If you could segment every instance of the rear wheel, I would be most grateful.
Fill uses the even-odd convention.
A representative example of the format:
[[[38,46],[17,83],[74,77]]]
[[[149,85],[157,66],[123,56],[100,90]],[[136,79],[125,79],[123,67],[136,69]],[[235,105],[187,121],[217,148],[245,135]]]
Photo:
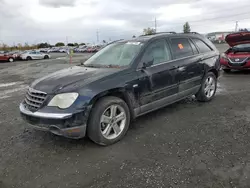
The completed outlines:
[[[49,57],[50,56],[46,55],[45,54],[44,59],[49,59]]]
[[[197,100],[203,102],[207,102],[211,100],[212,100],[215,95],[217,88],[217,79],[214,73],[210,72],[208,72],[204,78],[203,78],[201,87],[199,91],[196,95]]]
[[[9,58],[8,61],[10,62],[14,62],[14,58]]]
[[[25,59],[27,60],[31,60],[33,59],[29,56]]]
[[[126,103],[121,99],[116,97],[110,96],[109,97],[105,97],[99,100],[94,106],[90,115],[90,119],[88,124],[87,133],[90,139],[96,143],[100,145],[110,145],[115,143],[122,139],[125,135],[129,127],[130,121],[130,114],[129,109]]]
[[[230,73],[231,71],[231,69],[224,69],[222,70],[226,73]]]

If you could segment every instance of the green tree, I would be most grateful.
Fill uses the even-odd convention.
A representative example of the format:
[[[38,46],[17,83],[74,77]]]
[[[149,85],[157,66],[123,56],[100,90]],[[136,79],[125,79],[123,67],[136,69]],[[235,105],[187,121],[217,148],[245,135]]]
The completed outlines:
[[[80,45],[87,45],[84,43],[80,43]]]
[[[144,36],[145,35],[151,35],[156,33],[155,30],[156,29],[150,28],[147,28],[143,29]]]
[[[191,32],[191,28],[188,22],[186,22],[183,26],[183,31],[184,33],[188,33]]]
[[[75,45],[72,43],[68,43],[67,46],[69,46],[73,47]]]
[[[41,43],[37,45],[39,49],[40,48],[47,48],[51,47],[51,45],[47,43]]]
[[[135,34],[134,36],[133,34],[132,38],[136,38]]]
[[[74,46],[79,46],[79,44],[78,43],[74,43]]]
[[[246,28],[242,29],[244,28],[240,29],[239,30],[239,31],[243,31],[248,32],[248,29]]]
[[[59,42],[54,45],[57,47],[64,46],[66,45],[62,42]]]
[[[4,43],[2,44],[2,48],[5,52],[8,48],[8,45]]]

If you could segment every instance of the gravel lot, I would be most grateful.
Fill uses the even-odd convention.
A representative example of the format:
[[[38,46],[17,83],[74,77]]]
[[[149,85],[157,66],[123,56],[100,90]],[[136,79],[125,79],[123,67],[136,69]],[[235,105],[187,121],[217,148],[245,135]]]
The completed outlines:
[[[249,96],[250,88],[250,72],[237,72],[229,74],[222,74],[219,81],[219,86],[216,98],[211,103],[200,103],[190,98],[139,118],[133,123],[125,138],[117,144],[107,147],[97,146],[87,139],[77,140],[71,140],[46,133],[27,128],[26,124],[20,119],[18,106],[24,97],[25,91],[30,82],[36,78],[69,66],[68,59],[54,54],[52,60],[46,60],[0,64],[0,153],[0,188],[14,187],[19,188],[81,188],[90,187],[97,188],[106,187],[110,188],[125,187],[144,187],[163,188],[167,187],[200,188],[208,187],[215,188],[239,188],[250,187],[250,144],[249,140],[250,104]],[[85,60],[88,55],[78,54],[72,59],[74,64]],[[219,45],[218,48],[222,51],[226,49],[226,45]]]

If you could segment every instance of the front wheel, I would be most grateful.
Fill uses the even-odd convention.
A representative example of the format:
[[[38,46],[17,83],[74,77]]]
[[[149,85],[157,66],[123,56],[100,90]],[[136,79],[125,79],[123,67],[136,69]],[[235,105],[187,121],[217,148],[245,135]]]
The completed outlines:
[[[46,55],[45,54],[44,59],[49,59],[49,57],[50,56]]]
[[[26,59],[27,61],[32,60],[32,59],[29,55]]]
[[[8,61],[10,62],[14,62],[14,58],[9,58]]]
[[[129,109],[126,103],[121,99],[116,97],[110,96],[101,99],[95,104],[90,115],[90,118],[87,129],[87,133],[90,139],[96,143],[100,145],[104,145],[104,146],[113,144],[121,140],[125,135],[129,127],[130,121],[130,114]]]
[[[217,79],[214,73],[210,72],[208,72],[204,77],[202,81],[202,83],[201,87],[199,91],[196,95],[197,100],[201,102],[206,102],[210,101],[214,98],[217,88]]]

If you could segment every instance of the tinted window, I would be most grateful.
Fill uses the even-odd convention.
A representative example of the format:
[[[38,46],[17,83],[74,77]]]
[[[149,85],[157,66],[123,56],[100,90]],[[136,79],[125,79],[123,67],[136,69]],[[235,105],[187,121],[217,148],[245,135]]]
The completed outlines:
[[[201,53],[209,52],[212,51],[210,47],[205,43],[201,40],[199,39],[192,39],[198,47]]]
[[[194,42],[190,41],[191,46],[193,50],[194,54],[198,54],[199,53],[196,47],[193,43]]]
[[[161,40],[154,42],[149,45],[146,50],[142,59],[142,62],[145,63],[149,62],[149,61],[153,60],[153,64],[157,64],[169,61],[170,60],[171,60],[170,50],[165,41],[166,40]]]
[[[119,42],[111,44],[107,46],[98,52],[90,58],[83,64],[86,66],[105,66],[109,67],[116,66],[128,66],[137,55],[143,45],[143,43],[139,42],[127,41],[129,42]]]
[[[173,38],[175,39],[171,39],[171,46],[173,53],[173,54],[176,59],[190,56],[194,55],[194,53],[192,49],[191,45],[188,39],[184,38]]]
[[[235,48],[250,48],[250,44],[240,44],[235,46],[233,47]]]

